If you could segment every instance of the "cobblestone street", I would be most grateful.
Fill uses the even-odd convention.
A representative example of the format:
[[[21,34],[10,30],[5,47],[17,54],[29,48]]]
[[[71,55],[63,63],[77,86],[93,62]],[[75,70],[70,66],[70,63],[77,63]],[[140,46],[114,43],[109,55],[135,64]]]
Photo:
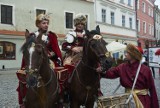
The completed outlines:
[[[0,108],[18,108],[18,104],[16,88],[17,88],[18,81],[15,73],[17,71],[15,70],[9,70],[5,71],[0,71],[0,86],[1,84],[0,89]],[[110,95],[113,91],[113,89],[114,91],[119,83],[117,78],[116,80],[103,79],[101,81],[101,87],[102,91],[106,97],[106,95]],[[159,103],[160,101],[160,86],[159,88],[160,82],[160,78],[156,69],[156,74],[155,83],[159,98]],[[122,92],[125,90],[121,87],[117,92],[118,93]]]

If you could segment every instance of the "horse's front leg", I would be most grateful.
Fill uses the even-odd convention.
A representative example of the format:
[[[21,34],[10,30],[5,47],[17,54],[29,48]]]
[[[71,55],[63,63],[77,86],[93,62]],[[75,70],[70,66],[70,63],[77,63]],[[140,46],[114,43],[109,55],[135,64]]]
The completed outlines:
[[[93,108],[94,104],[94,100],[90,100],[90,101],[86,103],[85,108]]]
[[[78,102],[74,101],[71,101],[71,103],[70,108],[80,108],[80,104],[79,106]]]

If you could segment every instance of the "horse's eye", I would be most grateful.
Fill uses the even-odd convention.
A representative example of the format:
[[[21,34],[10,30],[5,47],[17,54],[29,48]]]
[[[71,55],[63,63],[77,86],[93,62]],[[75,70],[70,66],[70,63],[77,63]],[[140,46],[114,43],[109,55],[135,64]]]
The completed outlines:
[[[93,49],[95,47],[97,47],[97,44],[92,44]]]
[[[43,53],[39,52],[37,53],[40,55]]]

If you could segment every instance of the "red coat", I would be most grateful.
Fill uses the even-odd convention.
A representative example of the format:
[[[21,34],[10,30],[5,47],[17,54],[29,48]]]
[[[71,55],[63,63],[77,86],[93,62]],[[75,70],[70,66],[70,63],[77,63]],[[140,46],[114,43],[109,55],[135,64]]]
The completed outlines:
[[[50,50],[54,52],[56,54],[56,58],[54,58],[52,59],[55,64],[55,66],[59,66],[59,64],[57,62],[57,58],[60,58],[62,63],[62,57],[61,52],[58,45],[57,35],[55,33],[51,32],[48,33],[49,43],[47,45],[48,50],[50,51]],[[26,89],[26,84],[24,84],[20,82],[19,81],[19,85],[17,89],[18,93],[18,98],[19,104],[23,104],[23,101],[22,101],[26,94],[27,88]],[[24,68],[25,68],[25,62],[23,57],[22,60],[21,69]]]
[[[48,50],[49,50],[53,51],[56,55],[57,56],[53,59],[51,59],[55,64],[56,67],[60,65],[57,63],[57,60],[59,57],[62,63],[62,55],[60,49],[58,45],[57,35],[54,33],[50,31],[48,33],[49,43],[47,45]],[[24,59],[23,57],[22,60],[21,69],[24,68],[25,68],[25,64]]]
[[[156,92],[156,91],[153,78],[151,72],[151,70],[146,66],[142,64],[140,71],[135,87],[135,89],[149,89],[150,95],[151,96],[147,95],[144,95],[146,96],[140,95],[138,96],[140,100],[144,106],[144,108],[159,108],[158,99]],[[133,83],[134,81],[133,79],[135,78],[137,70],[139,63],[140,62],[136,62],[132,64],[126,63],[120,64],[119,66],[109,69],[106,73],[106,78],[108,78],[112,79],[120,77],[120,82],[123,87],[128,88],[132,88]]]

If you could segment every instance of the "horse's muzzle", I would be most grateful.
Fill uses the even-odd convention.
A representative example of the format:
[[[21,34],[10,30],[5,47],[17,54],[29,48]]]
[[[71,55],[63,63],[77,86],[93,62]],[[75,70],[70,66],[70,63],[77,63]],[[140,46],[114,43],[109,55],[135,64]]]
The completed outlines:
[[[112,67],[112,59],[104,57],[100,59],[100,63],[102,70],[102,72],[106,71],[110,68]]]
[[[31,74],[32,75],[28,75],[26,80],[27,84],[27,86],[31,87],[35,87],[37,84],[37,77],[35,75]]]

